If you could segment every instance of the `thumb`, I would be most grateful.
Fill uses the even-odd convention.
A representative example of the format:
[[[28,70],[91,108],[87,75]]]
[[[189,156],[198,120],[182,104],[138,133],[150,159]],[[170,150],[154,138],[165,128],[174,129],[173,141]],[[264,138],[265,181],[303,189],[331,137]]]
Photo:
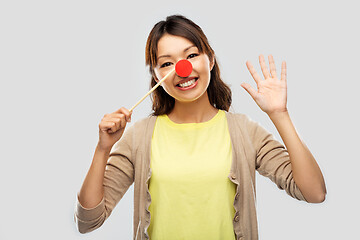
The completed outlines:
[[[255,100],[257,93],[257,91],[252,88],[250,84],[246,83],[242,83],[241,85],[251,96],[254,100]]]

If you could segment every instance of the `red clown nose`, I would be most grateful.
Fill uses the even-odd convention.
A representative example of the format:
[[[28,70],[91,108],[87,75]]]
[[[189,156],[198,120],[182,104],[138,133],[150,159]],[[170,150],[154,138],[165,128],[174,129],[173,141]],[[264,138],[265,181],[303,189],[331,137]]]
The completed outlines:
[[[181,77],[188,77],[191,73],[193,68],[191,63],[187,60],[183,59],[183,60],[178,61],[175,66],[175,68],[176,74],[180,76]]]

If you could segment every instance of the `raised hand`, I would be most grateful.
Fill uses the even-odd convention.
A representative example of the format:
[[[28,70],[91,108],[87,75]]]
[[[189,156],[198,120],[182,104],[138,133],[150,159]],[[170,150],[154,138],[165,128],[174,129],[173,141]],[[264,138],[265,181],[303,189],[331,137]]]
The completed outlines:
[[[268,69],[263,55],[259,55],[259,61],[264,78],[263,80],[256,71],[252,64],[248,60],[246,63],[248,69],[250,73],[255,81],[257,85],[257,91],[253,88],[247,83],[242,83],[241,86],[249,93],[256,103],[265,113],[270,114],[278,112],[283,112],[287,111],[287,91],[286,68],[286,62],[284,61],[282,62],[281,71],[281,77],[279,80],[277,77],[276,69],[274,60],[272,55],[268,56],[270,69],[270,73]]]
[[[101,121],[99,125],[99,138],[98,147],[102,149],[110,149],[121,137],[124,132],[127,123],[131,121],[131,117],[132,113],[127,109],[123,107],[114,112],[109,114],[105,114]]]

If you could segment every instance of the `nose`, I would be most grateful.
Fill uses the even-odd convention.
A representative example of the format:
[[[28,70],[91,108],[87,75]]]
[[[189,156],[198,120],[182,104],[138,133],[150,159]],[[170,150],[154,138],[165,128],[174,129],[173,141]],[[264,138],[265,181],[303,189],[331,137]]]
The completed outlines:
[[[180,60],[176,63],[175,68],[176,74],[181,77],[188,77],[191,73],[193,69],[191,62],[187,60],[183,59],[181,60]]]

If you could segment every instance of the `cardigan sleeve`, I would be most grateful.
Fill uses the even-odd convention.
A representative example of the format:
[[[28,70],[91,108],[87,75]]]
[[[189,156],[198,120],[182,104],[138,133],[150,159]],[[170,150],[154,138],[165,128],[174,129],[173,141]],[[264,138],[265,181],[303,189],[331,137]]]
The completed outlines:
[[[90,232],[100,227],[111,214],[112,211],[117,204],[122,198],[128,189],[132,184],[134,180],[134,166],[132,160],[132,156],[133,126],[129,127],[119,141],[115,143],[110,152],[104,175],[104,179],[103,183],[104,189],[104,196],[100,203],[93,208],[86,208],[81,205],[77,197],[75,209],[74,220],[80,233],[85,233]]]
[[[249,122],[251,131],[250,132],[252,140],[256,153],[256,164],[255,162],[256,169],[260,174],[268,178],[277,185],[278,189],[285,190],[287,194],[294,198],[298,200],[306,201],[303,195],[293,179],[292,167],[289,155],[287,150],[284,145],[274,138],[274,136],[266,130],[258,123],[250,120]]]

